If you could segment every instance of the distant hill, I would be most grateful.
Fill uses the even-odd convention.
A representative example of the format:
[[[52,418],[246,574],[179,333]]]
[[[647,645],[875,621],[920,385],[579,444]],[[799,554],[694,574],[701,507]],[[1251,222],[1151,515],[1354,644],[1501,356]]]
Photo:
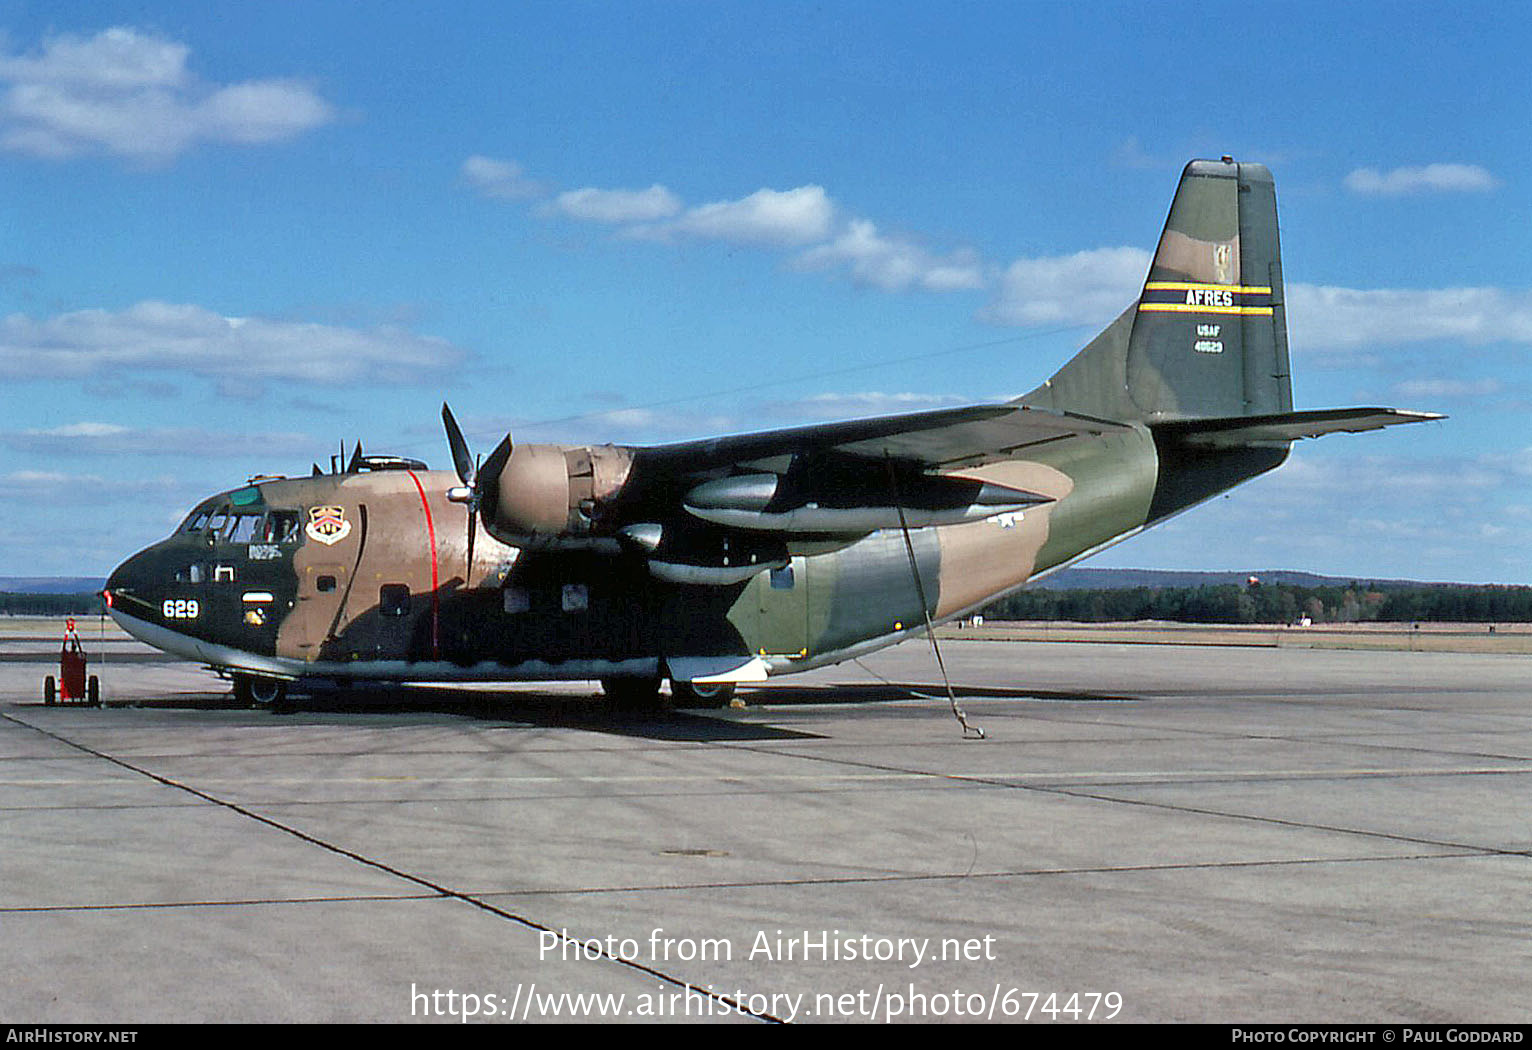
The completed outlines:
[[[92,577],[6,577],[0,576],[0,592],[36,594],[72,594],[92,592],[98,592],[105,586],[105,580]]]
[[[1376,591],[1429,585],[1419,581],[1399,580],[1371,580],[1364,577],[1333,577],[1291,570],[1268,570],[1209,572],[1129,569],[1068,568],[1029,585],[1033,590],[1086,590],[1190,588],[1231,584],[1245,585],[1249,577],[1255,576],[1263,583],[1309,587],[1348,586],[1354,582],[1363,582]]]

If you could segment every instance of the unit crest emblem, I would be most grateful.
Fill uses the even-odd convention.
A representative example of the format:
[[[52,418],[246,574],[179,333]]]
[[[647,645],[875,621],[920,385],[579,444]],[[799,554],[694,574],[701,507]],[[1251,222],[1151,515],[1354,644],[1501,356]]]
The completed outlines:
[[[306,534],[313,540],[328,545],[332,545],[344,539],[351,532],[351,524],[345,517],[344,508],[337,506],[322,506],[308,509],[310,520],[305,529]]]

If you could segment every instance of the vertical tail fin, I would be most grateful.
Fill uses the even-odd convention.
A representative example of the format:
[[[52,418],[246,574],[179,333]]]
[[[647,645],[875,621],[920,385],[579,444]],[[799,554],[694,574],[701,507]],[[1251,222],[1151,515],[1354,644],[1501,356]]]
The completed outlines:
[[[1163,421],[1285,413],[1292,407],[1274,183],[1266,166],[1225,161],[1192,161],[1185,168],[1140,299],[1041,388],[1022,398],[1024,402],[1112,418]]]

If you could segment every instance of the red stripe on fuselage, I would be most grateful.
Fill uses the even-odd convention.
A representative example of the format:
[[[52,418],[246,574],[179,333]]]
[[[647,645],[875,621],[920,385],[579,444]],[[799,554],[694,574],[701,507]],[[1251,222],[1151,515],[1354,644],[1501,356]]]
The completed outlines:
[[[413,471],[407,471],[419,493],[427,525],[431,564],[432,606],[432,633],[433,659],[440,659],[439,642],[439,577],[438,554],[433,519],[425,492],[419,479]]]

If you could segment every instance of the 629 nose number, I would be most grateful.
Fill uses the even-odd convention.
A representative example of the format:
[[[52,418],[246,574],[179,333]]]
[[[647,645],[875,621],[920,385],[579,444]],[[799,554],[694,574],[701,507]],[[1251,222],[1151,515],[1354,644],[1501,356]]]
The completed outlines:
[[[195,599],[166,599],[162,605],[162,614],[165,619],[196,619],[200,613],[200,602]]]

